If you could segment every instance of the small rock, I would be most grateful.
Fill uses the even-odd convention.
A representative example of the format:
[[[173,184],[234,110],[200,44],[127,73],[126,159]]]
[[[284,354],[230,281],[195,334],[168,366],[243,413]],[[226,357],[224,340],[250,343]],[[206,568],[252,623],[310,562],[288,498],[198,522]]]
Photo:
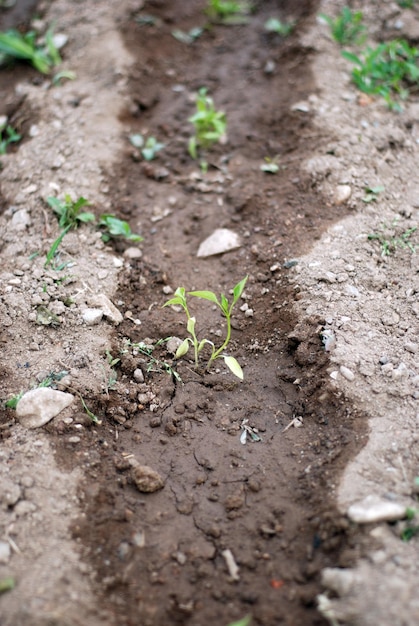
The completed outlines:
[[[245,311],[245,317],[252,317],[254,316],[254,312],[253,309],[249,308]]]
[[[5,509],[11,508],[17,503],[20,498],[22,494],[20,486],[8,478],[3,476],[0,482],[0,505]]]
[[[224,253],[241,247],[240,237],[234,232],[228,229],[216,229],[211,235],[200,244],[198,251],[197,256],[203,258]]]
[[[124,251],[124,255],[126,258],[134,260],[134,259],[138,259],[142,257],[142,252],[139,248],[133,247],[129,247]]]
[[[24,394],[16,406],[16,415],[22,425],[28,428],[37,428],[47,423],[72,403],[74,399],[74,395],[45,387],[32,390]]]
[[[334,591],[341,596],[345,596],[349,594],[356,580],[354,571],[350,570],[334,568],[325,568],[322,573],[322,585],[325,587]]]
[[[341,366],[340,369],[341,374],[349,381],[352,382],[355,378],[355,374],[348,368],[344,366]]]
[[[351,197],[352,191],[351,186],[342,184],[337,186],[334,193],[334,204],[338,206],[346,202]]]
[[[11,228],[16,231],[22,231],[26,229],[31,223],[31,219],[29,214],[26,209],[20,209],[14,213],[11,222]]]
[[[410,342],[406,342],[404,347],[405,347],[406,350],[411,353],[414,354],[418,351],[418,345],[416,342],[412,342],[408,341]]]
[[[348,517],[353,521],[360,524],[364,524],[385,521],[397,521],[406,517],[406,506],[399,503],[381,499],[375,496],[368,496],[363,501],[351,505],[348,510]]]
[[[173,288],[169,285],[164,285],[162,289],[163,294],[168,295],[172,294],[173,292]]]
[[[135,381],[139,383],[143,383],[144,381],[144,375],[143,371],[139,368],[138,368],[134,370],[133,375]]]
[[[108,319],[111,323],[116,325],[120,324],[123,320],[123,316],[117,308],[106,295],[102,294],[97,294],[92,300],[92,304],[100,308],[102,312],[104,317]]]
[[[392,326],[396,325],[400,322],[400,318],[399,314],[394,311],[389,310],[389,311],[384,314],[381,318],[382,323],[386,326]]]
[[[0,564],[6,564],[9,562],[11,555],[11,550],[10,545],[8,542],[4,541],[0,541]]]
[[[131,476],[138,490],[143,493],[152,493],[161,489],[164,487],[164,481],[160,474],[148,466],[137,464],[134,460]]]
[[[182,339],[181,339],[177,337],[173,336],[167,341],[166,346],[167,351],[171,354],[176,354],[176,352],[179,347],[182,343]]]
[[[82,312],[82,316],[83,320],[87,325],[91,326],[96,325],[102,320],[103,314],[103,310],[96,308],[87,308]]]

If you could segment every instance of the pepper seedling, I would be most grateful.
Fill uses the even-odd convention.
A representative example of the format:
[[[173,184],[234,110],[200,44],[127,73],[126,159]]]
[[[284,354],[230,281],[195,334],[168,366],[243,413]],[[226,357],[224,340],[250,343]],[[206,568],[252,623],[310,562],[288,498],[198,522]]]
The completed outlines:
[[[248,277],[248,275],[233,287],[233,298],[231,304],[223,293],[219,299],[214,292],[208,290],[188,292],[182,286],[176,289],[174,297],[168,300],[163,306],[180,306],[186,315],[187,319],[187,330],[190,336],[184,339],[174,356],[178,359],[186,355],[192,345],[194,352],[195,367],[198,367],[200,354],[207,345],[211,349],[211,354],[205,368],[208,371],[215,360],[221,358],[223,359],[225,364],[235,376],[243,381],[243,372],[241,366],[235,358],[226,354],[225,351],[231,339],[231,318],[234,307],[244,290]],[[187,298],[188,295],[214,303],[220,310],[226,321],[227,326],[225,338],[221,346],[217,348],[213,342],[206,338],[198,339],[196,332],[196,317],[191,315],[188,307]]]

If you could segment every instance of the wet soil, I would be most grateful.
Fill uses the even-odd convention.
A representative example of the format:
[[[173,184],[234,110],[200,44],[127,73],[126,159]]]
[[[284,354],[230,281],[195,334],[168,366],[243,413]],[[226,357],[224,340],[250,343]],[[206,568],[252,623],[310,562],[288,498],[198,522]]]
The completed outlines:
[[[333,495],[344,465],[365,440],[365,423],[342,394],[328,384],[328,360],[320,335],[326,321],[316,314],[299,324],[292,305],[299,297],[298,285],[288,280],[288,269],[344,211],[325,200],[298,166],[314,146],[331,141],[312,125],[310,114],[300,103],[316,91],[310,72],[310,50],[301,46],[299,37],[313,20],[318,2],[307,0],[284,2],[269,0],[257,3],[249,25],[231,27],[212,25],[189,47],[173,38],[172,31],[206,25],[202,1],[174,2],[151,0],[139,9],[132,5],[119,25],[126,45],[134,59],[126,85],[126,106],[119,116],[126,129],[126,149],[106,177],[112,210],[144,236],[141,258],[132,258],[120,276],[116,301],[126,317],[114,333],[112,348],[118,382],[109,381],[101,396],[85,393],[86,400],[103,421],[100,428],[88,424],[77,450],[62,436],[73,430],[63,424],[44,427],[54,442],[58,464],[68,469],[80,467],[86,475],[79,488],[84,514],[71,525],[84,560],[94,567],[97,601],[109,610],[118,626],[142,626],[227,624],[250,613],[255,624],[305,626],[327,624],[316,609],[320,570],[328,566],[351,566],[359,555],[353,527],[335,509]],[[233,333],[229,350],[243,365],[244,381],[240,382],[221,366],[207,373],[195,370],[187,359],[176,363],[163,342],[152,351],[157,363],[138,353],[138,342],[155,346],[160,339],[185,336],[185,324],[179,311],[162,307],[171,290],[183,285],[187,290],[206,289],[226,293],[247,274],[250,278],[233,320]],[[208,171],[204,174],[186,152],[191,129],[186,120],[194,112],[193,95],[202,86],[207,86],[218,108],[227,111],[228,141],[207,153]],[[203,259],[195,257],[200,242],[220,226],[239,233],[243,246],[227,254]],[[132,458],[160,473],[165,487],[153,493],[138,493],[130,462]],[[166,146],[154,162],[143,162],[127,140],[130,133],[156,136]],[[199,333],[215,340],[226,323],[207,303],[195,303]],[[298,21],[297,30],[287,39],[265,32],[263,25],[271,15]],[[9,89],[7,114],[16,125],[21,104]],[[258,433],[261,441],[240,442],[243,420]],[[264,158],[277,159],[279,170],[274,176],[260,171]],[[226,551],[230,551],[239,569],[237,576],[227,569]],[[122,254],[130,244],[121,242],[115,250]],[[253,312],[252,317],[239,307],[246,303]],[[175,378],[164,366],[175,368],[180,378]],[[12,75],[2,72],[0,87]],[[133,377],[140,367],[144,383]],[[289,426],[294,417],[302,427]]]

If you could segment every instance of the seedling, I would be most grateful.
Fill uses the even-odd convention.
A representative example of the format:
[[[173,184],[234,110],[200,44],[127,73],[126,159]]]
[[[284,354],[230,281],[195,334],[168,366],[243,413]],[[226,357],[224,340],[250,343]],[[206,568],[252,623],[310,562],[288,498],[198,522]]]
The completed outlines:
[[[23,395],[23,392],[18,393],[20,394],[16,394],[11,398],[5,402],[5,407],[11,409],[16,409],[17,404]]]
[[[333,18],[324,14],[320,14],[320,18],[326,22],[330,28],[333,39],[341,46],[355,44],[360,45],[365,41],[366,35],[366,27],[362,24],[363,16],[361,11],[352,12],[350,8],[345,6],[337,17]]]
[[[90,212],[81,212],[82,208],[90,204],[87,199],[80,197],[74,202],[69,194],[65,194],[64,200],[54,197],[48,197],[47,202],[59,219],[59,224],[60,228],[65,229],[76,228],[81,223],[93,222],[95,219],[95,215]]]
[[[14,589],[15,585],[15,579],[12,577],[7,577],[0,579],[0,594],[10,590]]]
[[[225,112],[215,110],[214,100],[207,94],[208,89],[204,87],[199,90],[196,100],[196,113],[187,120],[195,126],[195,135],[190,138],[188,148],[190,156],[195,160],[198,155],[198,148],[205,150],[211,148],[213,144],[221,141],[225,136],[227,124]]]
[[[227,626],[250,626],[251,622],[251,617],[252,616],[248,615],[238,621],[233,622],[235,623],[231,623]]]
[[[363,202],[368,203],[375,201],[378,199],[378,195],[386,190],[383,186],[377,186],[375,187],[369,187],[365,188],[366,194],[362,200]]]
[[[397,4],[402,8],[406,8],[411,9],[414,7],[414,1],[416,0],[397,0]]]
[[[53,40],[52,30],[50,28],[45,37],[45,46],[37,46],[35,33],[31,31],[25,34],[12,29],[6,32],[0,33],[0,64],[7,62],[11,59],[23,60],[27,61],[40,72],[44,74],[48,74],[52,68],[61,62],[61,58]]]
[[[400,536],[403,541],[407,542],[411,540],[415,536],[419,534],[419,525],[412,522],[415,520],[417,510],[410,508],[406,508],[406,514],[407,522],[406,526],[402,531]]]
[[[389,233],[386,225],[383,225],[380,231],[368,235],[368,240],[375,240],[379,242],[381,250],[381,256],[385,257],[395,253],[398,248],[410,250],[412,254],[416,252],[417,245],[413,244],[410,240],[412,236],[417,230],[416,226],[407,229],[400,234],[395,233],[394,228],[397,224],[397,220],[394,220],[392,224],[393,229]]]
[[[230,341],[231,335],[231,318],[234,306],[242,294],[248,278],[247,276],[234,286],[233,291],[233,298],[231,304],[225,295],[221,294],[219,300],[214,292],[208,291],[196,291],[187,293],[183,287],[178,288],[175,292],[175,296],[166,302],[163,306],[181,306],[187,318],[187,330],[190,336],[185,339],[179,347],[176,353],[176,359],[186,355],[192,345],[194,352],[195,367],[198,367],[200,354],[207,345],[211,349],[211,354],[206,365],[207,372],[216,359],[222,358],[232,373],[242,380],[243,376],[242,369],[238,362],[235,358],[224,353]],[[225,316],[227,325],[226,336],[222,345],[217,348],[213,342],[206,338],[199,340],[196,334],[196,318],[191,316],[187,302],[187,295],[212,302],[220,309],[221,313]]]
[[[151,136],[146,139],[145,140],[142,134],[132,134],[129,138],[132,145],[136,148],[140,150],[143,157],[146,161],[150,161],[156,158],[157,153],[165,147],[165,144],[158,142],[155,137]]]
[[[286,37],[290,35],[295,25],[293,22],[282,22],[279,18],[270,17],[265,23],[264,27],[267,32],[274,33],[279,35],[283,37]]]
[[[342,55],[357,66],[352,71],[352,80],[361,91],[370,95],[383,97],[391,110],[400,111],[402,107],[400,101],[406,100],[409,95],[409,87],[419,83],[419,68],[416,61],[419,55],[419,49],[411,47],[405,40],[395,40],[381,44],[375,48],[368,48],[360,57],[348,51],[343,51]]]
[[[186,32],[176,29],[172,31],[172,35],[174,38],[182,43],[189,45],[195,42],[203,33],[203,28],[195,27]]]
[[[120,358],[114,358],[110,352],[106,349],[106,357],[107,361],[110,371],[108,376],[106,376],[105,368],[104,367],[105,390],[107,395],[109,395],[109,390],[112,390],[115,386],[117,382],[117,374],[115,368],[114,370],[115,366],[120,362]]]
[[[8,146],[12,143],[15,143],[21,140],[21,135],[17,133],[15,129],[11,125],[7,124],[7,118],[2,118],[3,122],[4,123],[0,123],[0,155],[6,154]]]
[[[270,157],[265,157],[265,163],[264,163],[260,166],[260,170],[266,173],[274,174],[278,173],[279,169],[279,166],[277,162],[277,157],[273,159],[269,158]]]
[[[102,241],[107,242],[113,238],[122,237],[133,242],[139,242],[143,240],[141,236],[132,232],[130,225],[127,222],[120,219],[111,214],[101,214],[99,221],[98,226],[105,230],[102,235]]]
[[[211,21],[221,23],[227,25],[233,25],[244,24],[248,22],[248,18],[246,17],[252,8],[251,3],[244,0],[209,0],[205,12]]]

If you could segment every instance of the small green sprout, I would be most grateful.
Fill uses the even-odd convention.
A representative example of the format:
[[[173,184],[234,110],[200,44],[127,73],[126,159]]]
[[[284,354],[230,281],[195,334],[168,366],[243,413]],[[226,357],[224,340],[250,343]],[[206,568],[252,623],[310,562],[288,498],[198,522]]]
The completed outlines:
[[[285,37],[289,36],[294,28],[295,24],[292,22],[282,22],[279,18],[270,17],[265,23],[264,27],[267,32],[274,33],[279,35]]]
[[[59,225],[61,229],[72,228],[76,228],[81,223],[93,222],[95,219],[95,215],[90,212],[81,212],[82,208],[90,204],[88,200],[83,197],[80,197],[74,202],[69,194],[65,194],[63,201],[56,197],[48,197],[47,202],[59,219]]]
[[[198,27],[194,27],[187,32],[181,31],[183,30],[176,29],[172,31],[172,36],[178,41],[187,45],[190,45],[196,41],[203,33],[203,29]]]
[[[62,80],[66,79],[67,80],[75,80],[76,78],[76,74],[74,71],[68,70],[63,70],[54,75],[52,82],[54,86],[56,86],[60,84]]]
[[[409,507],[406,510],[406,516],[407,522],[405,528],[401,532],[400,536],[403,541],[407,542],[411,540],[415,536],[419,534],[419,525],[414,523],[415,518],[418,511]]]
[[[406,8],[410,9],[414,8],[414,4],[415,0],[397,0],[397,4],[402,8]]]
[[[277,162],[277,157],[273,159],[269,158],[270,157],[266,157],[264,158],[265,162],[260,166],[260,170],[266,173],[274,174],[278,173],[279,169],[279,166]]]
[[[25,34],[23,34],[16,30],[13,29],[0,33],[0,64],[7,62],[11,59],[26,60],[41,73],[48,74],[52,68],[61,62],[61,58],[53,40],[52,30],[50,28],[45,37],[45,46],[37,46],[35,33],[31,31]]]
[[[409,95],[409,87],[419,83],[419,68],[417,61],[419,54],[419,49],[412,47],[404,40],[393,40],[387,43],[383,43],[374,48],[368,48],[359,56],[347,51],[342,52],[343,57],[357,65],[352,71],[352,80],[359,90],[370,95],[383,97],[389,108],[395,111],[401,111],[402,107],[400,101],[406,100]]]
[[[127,222],[120,219],[111,214],[101,214],[98,225],[105,230],[102,235],[103,242],[108,242],[111,238],[122,237],[129,241],[138,242],[143,241],[143,238],[139,235],[132,232],[131,228]]]
[[[8,146],[12,143],[15,143],[20,141],[22,137],[12,126],[7,123],[7,117],[2,117],[0,123],[0,155],[6,154]]]
[[[11,590],[14,589],[15,585],[15,579],[12,577],[8,577],[0,579],[0,594]]]
[[[146,357],[148,362],[146,371],[147,373],[156,372],[165,372],[178,382],[181,383],[183,382],[178,372],[174,369],[172,365],[166,361],[155,357],[153,354],[156,348],[169,341],[171,337],[158,340],[155,344],[151,345],[144,343],[146,342],[131,343],[128,339],[128,343],[133,349],[133,353],[139,353]]]
[[[11,398],[5,402],[5,407],[11,409],[16,409],[16,407],[19,401],[23,395],[23,392],[19,392],[21,393],[16,394]]]
[[[199,366],[199,355],[206,346],[210,348],[211,354],[206,366],[207,371],[216,359],[222,358],[227,366],[233,374],[242,380],[243,376],[242,369],[238,362],[235,358],[224,353],[230,341],[231,335],[231,318],[233,309],[244,290],[248,277],[248,275],[233,287],[233,298],[231,304],[225,295],[221,294],[219,299],[213,291],[196,291],[187,293],[183,287],[177,289],[173,298],[169,299],[163,306],[170,306],[174,305],[181,306],[185,313],[187,318],[187,330],[190,336],[185,339],[179,347],[176,353],[176,359],[186,355],[190,346],[193,346],[194,352],[195,367]],[[214,343],[206,338],[199,340],[196,333],[196,318],[191,316],[187,302],[187,295],[212,302],[219,308],[226,321],[227,327],[225,339],[221,346],[217,348]]]
[[[250,615],[248,615],[243,618],[239,620],[229,624],[228,626],[250,626],[251,620],[252,619]]]
[[[360,45],[365,41],[366,35],[366,27],[362,24],[363,16],[362,11],[357,11],[353,12],[349,7],[345,6],[337,17],[333,18],[324,14],[320,14],[320,18],[326,22],[330,28],[333,39],[341,46],[355,44]]]
[[[188,120],[195,128],[195,135],[190,138],[188,149],[190,156],[195,160],[198,155],[198,149],[201,148],[205,150],[210,148],[213,144],[221,141],[225,135],[227,126],[226,115],[223,111],[216,111],[213,99],[207,95],[207,88],[204,87],[199,90],[196,100],[196,113]]]
[[[375,187],[366,187],[365,192],[366,190],[366,194],[362,199],[362,201],[366,203],[375,202],[378,198],[378,194],[379,194],[385,191],[385,190],[384,186],[377,186]]]
[[[205,12],[211,21],[221,23],[225,25],[233,25],[246,24],[248,20],[247,16],[252,9],[251,3],[244,0],[208,0],[208,4]]]
[[[139,134],[134,134],[129,137],[131,144],[136,148],[141,151],[142,156],[146,161],[150,161],[156,158],[157,153],[162,150],[166,145],[158,142],[155,137],[151,136],[146,139],[142,136],[144,135],[137,133]]]
[[[399,234],[395,230],[397,223],[397,219],[393,221],[391,230],[388,232],[388,227],[384,224],[379,231],[373,233],[368,235],[368,239],[378,241],[380,245],[382,257],[390,256],[391,254],[395,253],[398,248],[404,249],[408,248],[413,255],[416,251],[417,245],[413,244],[410,240],[412,236],[417,230],[416,226],[407,229]]]

